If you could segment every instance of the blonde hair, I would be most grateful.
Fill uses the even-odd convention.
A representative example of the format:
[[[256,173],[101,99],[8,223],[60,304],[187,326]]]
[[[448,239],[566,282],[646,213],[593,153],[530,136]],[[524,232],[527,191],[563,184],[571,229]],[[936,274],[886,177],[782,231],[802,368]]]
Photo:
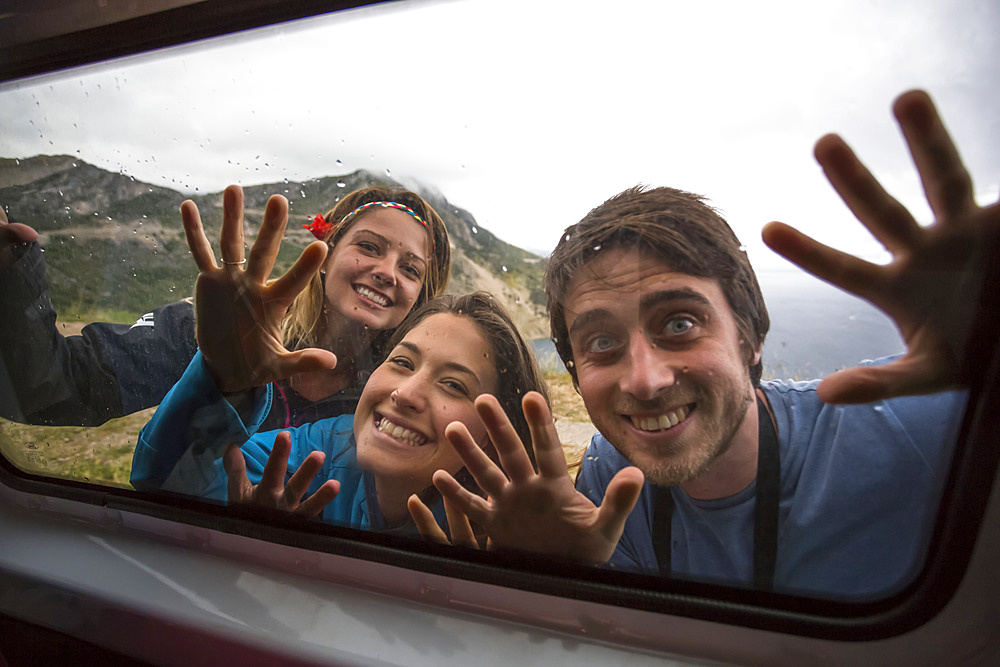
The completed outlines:
[[[417,194],[402,188],[376,185],[360,189],[347,195],[323,216],[326,222],[333,225],[324,239],[332,249],[348,229],[367,214],[363,210],[342,224],[337,224],[352,211],[363,204],[378,201],[391,201],[406,205],[424,220],[432,243],[432,255],[428,263],[422,288],[412,308],[417,308],[427,301],[443,293],[449,279],[451,258],[448,232],[441,218],[433,208]],[[285,347],[291,350],[316,346],[325,304],[325,292],[321,275],[318,271],[294,301],[282,323],[282,341]],[[376,335],[376,342],[383,341],[391,334],[391,330]]]

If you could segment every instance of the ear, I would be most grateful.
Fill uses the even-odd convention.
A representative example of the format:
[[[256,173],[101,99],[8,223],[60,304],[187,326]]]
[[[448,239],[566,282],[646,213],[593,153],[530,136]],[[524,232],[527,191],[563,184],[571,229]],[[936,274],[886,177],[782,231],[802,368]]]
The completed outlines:
[[[762,346],[758,346],[754,352],[753,351],[751,366],[754,366],[760,362],[762,354]]]

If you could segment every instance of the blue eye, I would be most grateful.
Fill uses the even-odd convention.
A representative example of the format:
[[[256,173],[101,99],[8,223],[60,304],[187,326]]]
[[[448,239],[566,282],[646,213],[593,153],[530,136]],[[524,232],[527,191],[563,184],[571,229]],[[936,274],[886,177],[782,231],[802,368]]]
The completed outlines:
[[[685,333],[694,327],[694,322],[688,318],[674,318],[667,321],[665,328],[665,332],[669,335],[680,335]]]
[[[615,347],[615,340],[610,336],[603,335],[592,338],[587,347],[589,353],[600,353],[608,351]]]

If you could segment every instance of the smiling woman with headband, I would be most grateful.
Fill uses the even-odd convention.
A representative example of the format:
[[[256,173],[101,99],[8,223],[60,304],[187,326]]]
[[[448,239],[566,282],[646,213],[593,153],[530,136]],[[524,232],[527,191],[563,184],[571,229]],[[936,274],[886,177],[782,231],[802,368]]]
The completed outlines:
[[[404,219],[393,211],[401,211],[425,228],[430,244],[427,259],[412,267],[423,274],[422,285],[411,307],[419,306],[427,300],[442,293],[448,281],[450,266],[450,244],[447,230],[438,215],[419,195],[404,189],[373,186],[354,191],[346,196],[324,215],[317,215],[311,225],[303,225],[319,239],[326,242],[331,248],[326,267],[313,277],[291,307],[282,328],[282,338],[286,347],[316,346],[325,347],[323,338],[328,335],[327,326],[323,319],[326,304],[337,300],[336,290],[345,287],[327,278],[326,273],[335,253],[335,249],[343,240],[348,244],[357,243],[357,233],[349,233],[363,219],[371,217]]]
[[[23,225],[0,225],[0,271],[5,290],[0,302],[2,352],[11,376],[14,394],[0,408],[0,416],[27,423],[94,425],[159,404],[195,354],[200,342],[212,363],[225,363],[226,354],[245,354],[246,333],[265,333],[256,353],[259,373],[240,391],[272,380],[275,398],[266,425],[277,429],[352,411],[384,340],[412,308],[444,291],[450,268],[450,247],[447,230],[438,214],[417,194],[397,187],[367,187],[348,194],[308,227],[324,244],[315,243],[310,256],[325,252],[325,258],[305,269],[301,262],[293,269],[303,293],[280,290],[281,307],[264,283],[274,264],[288,216],[288,202],[280,195],[270,199],[260,237],[271,236],[244,255],[242,189],[232,185],[223,196],[224,226],[218,263],[202,230],[197,208],[191,201],[182,205],[182,214],[195,257],[202,253],[198,321],[203,338],[207,322],[217,333],[228,332],[229,349],[216,350],[195,338],[195,312],[189,299],[152,310],[133,325],[96,322],[85,327],[82,335],[62,337],[54,324],[56,316],[49,303],[44,259],[32,229]],[[271,374],[280,355],[310,347],[323,348],[338,358],[308,372]],[[267,293],[270,300],[266,306],[253,300]]]
[[[373,186],[350,193],[309,229],[320,239],[309,246],[285,276],[273,281],[266,280],[278,252],[288,216],[286,199],[275,195],[268,201],[258,238],[251,248],[246,269],[225,262],[229,255],[242,257],[242,192],[236,185],[226,189],[220,247],[223,264],[217,267],[195,204],[186,201],[181,208],[189,245],[200,270],[196,293],[197,334],[200,350],[191,363],[204,363],[209,374],[219,380],[219,389],[230,398],[273,382],[274,399],[267,427],[288,427],[352,411],[382,342],[412,309],[444,290],[450,266],[450,248],[446,228],[437,213],[416,194],[402,189]]]
[[[318,237],[280,279],[268,280],[288,222],[288,202],[279,194],[268,199],[259,233],[247,257],[243,256],[243,192],[237,185],[225,190],[223,223],[220,239],[220,265],[205,234],[196,204],[187,200],[180,208],[189,246],[200,272],[196,285],[196,330],[199,349],[187,368],[206,378],[191,405],[205,404],[210,411],[229,404],[237,407],[258,402],[263,389],[271,384],[260,428],[286,428],[353,411],[371,369],[382,336],[388,336],[414,307],[443,291],[451,262],[448,234],[439,216],[419,196],[405,190],[369,187],[350,194],[308,228]],[[204,412],[183,421],[186,432],[171,439],[171,447],[136,453],[131,479],[137,489],[159,488],[174,461],[190,443],[195,442],[205,421]]]

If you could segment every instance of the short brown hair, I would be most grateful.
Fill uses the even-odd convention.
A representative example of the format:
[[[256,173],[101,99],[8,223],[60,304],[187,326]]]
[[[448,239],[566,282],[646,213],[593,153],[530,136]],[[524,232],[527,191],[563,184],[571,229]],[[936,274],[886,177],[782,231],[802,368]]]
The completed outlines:
[[[444,292],[450,275],[451,250],[449,237],[445,224],[436,211],[418,194],[399,187],[376,185],[354,191],[344,197],[323,216],[326,222],[333,225],[323,240],[332,248],[350,227],[365,216],[365,212],[358,213],[344,224],[337,224],[349,213],[361,205],[376,201],[391,201],[406,205],[425,221],[432,246],[432,255],[428,262],[422,288],[411,310],[415,309],[430,299],[438,296]],[[299,349],[316,345],[318,329],[326,298],[321,277],[318,271],[306,287],[296,298],[282,324],[282,334],[283,344],[290,349]]]
[[[755,273],[739,240],[724,219],[698,195],[666,187],[650,189],[636,186],[614,196],[590,212],[578,223],[567,228],[549,259],[545,277],[551,333],[556,348],[576,384],[577,378],[566,322],[564,306],[572,276],[602,250],[617,248],[636,248],[657,257],[676,271],[717,281],[726,297],[745,345],[751,380],[756,387],[761,377],[762,363],[751,364],[755,351],[761,347],[769,327],[769,318]]]

